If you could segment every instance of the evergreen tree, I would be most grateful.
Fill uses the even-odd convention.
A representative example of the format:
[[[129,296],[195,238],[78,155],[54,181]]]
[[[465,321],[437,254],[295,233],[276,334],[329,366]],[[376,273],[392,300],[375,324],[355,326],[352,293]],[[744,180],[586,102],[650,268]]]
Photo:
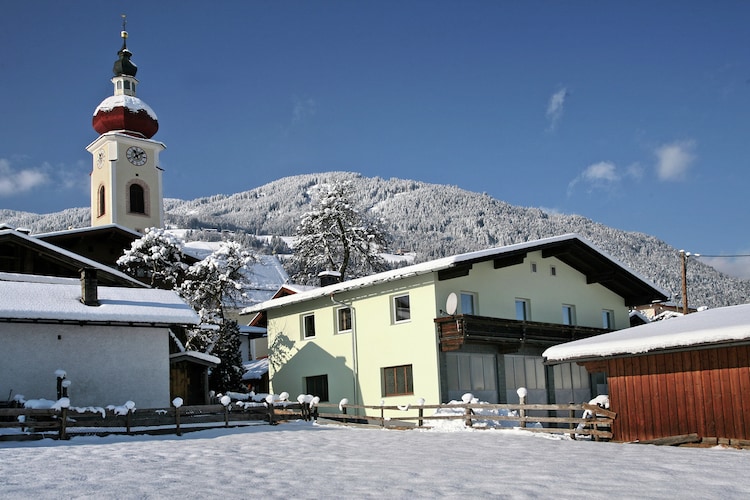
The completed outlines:
[[[152,288],[173,289],[180,285],[187,269],[187,265],[182,261],[183,255],[182,251],[184,244],[181,239],[159,228],[148,228],[143,236],[132,243],[130,248],[117,260],[117,265],[126,273],[149,284]]]
[[[387,245],[385,232],[379,221],[369,220],[353,206],[349,199],[352,185],[348,182],[336,182],[323,187],[318,201],[312,210],[304,214],[297,228],[292,265],[294,280],[303,283],[311,283],[321,271],[338,271],[341,280],[388,269],[386,263],[378,254]]]
[[[237,391],[242,388],[242,358],[240,350],[241,346],[239,325],[235,320],[226,319],[220,328],[217,339],[213,348],[212,354],[220,358],[222,362],[211,371],[209,379],[209,386],[218,392]]]

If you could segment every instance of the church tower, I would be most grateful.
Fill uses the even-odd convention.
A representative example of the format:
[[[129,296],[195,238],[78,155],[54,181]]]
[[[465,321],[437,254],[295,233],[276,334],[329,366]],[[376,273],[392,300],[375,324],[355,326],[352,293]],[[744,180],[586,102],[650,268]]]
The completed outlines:
[[[147,104],[136,96],[138,81],[135,77],[138,68],[131,60],[132,53],[127,49],[127,34],[123,20],[122,45],[113,69],[114,94],[101,102],[94,112],[92,127],[101,135],[86,148],[93,156],[93,166],[91,174],[91,226],[117,224],[143,233],[147,227],[163,227],[162,170],[159,165],[159,153],[166,148],[163,143],[150,139],[158,130],[158,117]]]

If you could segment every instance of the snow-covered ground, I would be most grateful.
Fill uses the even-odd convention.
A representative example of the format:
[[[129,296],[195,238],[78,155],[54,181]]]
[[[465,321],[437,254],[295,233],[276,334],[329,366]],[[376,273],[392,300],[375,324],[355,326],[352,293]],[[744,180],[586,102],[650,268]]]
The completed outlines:
[[[142,436],[76,437],[67,442],[49,440],[21,443],[0,442],[0,496],[7,498],[369,498],[681,498],[750,498],[750,451],[720,448],[680,448],[570,440],[510,430],[412,431],[357,429],[298,422],[273,427],[264,425],[235,429],[221,429],[157,437]]]

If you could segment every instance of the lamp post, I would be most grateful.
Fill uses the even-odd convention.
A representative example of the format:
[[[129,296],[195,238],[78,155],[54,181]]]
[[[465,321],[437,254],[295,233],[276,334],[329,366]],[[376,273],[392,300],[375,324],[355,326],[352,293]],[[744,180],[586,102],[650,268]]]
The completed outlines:
[[[683,250],[679,250],[681,261],[682,294],[683,302],[683,314],[686,315],[688,314],[688,306],[687,283],[687,261],[691,254],[690,252],[686,252]],[[694,254],[695,257],[700,257],[700,254]]]

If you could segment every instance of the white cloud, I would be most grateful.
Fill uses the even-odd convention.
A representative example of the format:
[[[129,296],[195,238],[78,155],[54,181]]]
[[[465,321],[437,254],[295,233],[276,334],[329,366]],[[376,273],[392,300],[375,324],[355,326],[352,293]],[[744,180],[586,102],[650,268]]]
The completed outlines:
[[[10,162],[6,159],[0,159],[0,196],[9,196],[29,191],[48,182],[49,178],[41,169],[29,168],[18,170],[13,169]]]
[[[694,147],[694,141],[678,141],[666,144],[656,148],[655,153],[657,160],[656,168],[658,179],[666,181],[680,180],[684,179],[689,168],[693,163],[696,157],[693,153]]]
[[[590,165],[568,184],[568,196],[572,195],[575,187],[579,184],[585,185],[587,192],[592,192],[598,190],[614,190],[623,179],[627,179],[640,180],[643,175],[643,169],[640,164],[634,163],[623,169],[618,168],[615,163],[608,161],[602,161]]]
[[[295,98],[294,100],[292,114],[292,124],[297,124],[302,122],[308,118],[314,116],[317,111],[317,102],[311,98],[303,99]]]
[[[565,101],[568,94],[567,88],[562,88],[553,94],[550,98],[546,112],[546,116],[549,121],[549,130],[555,130],[559,121],[561,120],[564,110]]]
[[[750,257],[700,257],[701,261],[728,275],[743,279],[750,279]],[[748,255],[748,253],[744,253],[740,255]]]

